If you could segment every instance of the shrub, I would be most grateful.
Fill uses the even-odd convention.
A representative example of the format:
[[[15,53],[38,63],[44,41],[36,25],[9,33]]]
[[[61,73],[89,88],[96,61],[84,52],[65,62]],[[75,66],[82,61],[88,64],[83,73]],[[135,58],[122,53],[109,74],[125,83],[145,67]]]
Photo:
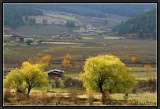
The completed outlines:
[[[64,84],[65,87],[70,87],[72,84],[72,78],[68,77],[70,78],[67,78],[65,79],[63,84]]]
[[[143,93],[144,91],[155,92],[156,90],[156,79],[155,78],[153,79],[143,80],[139,80],[135,86],[133,87],[132,92],[134,93],[142,91]]]
[[[10,88],[6,88],[4,92],[4,102],[9,102],[9,99],[12,95],[11,94],[11,89]]]
[[[17,101],[25,100],[29,98],[29,97],[26,93],[22,92],[16,92],[16,97]]]
[[[152,79],[148,79],[147,84],[148,82],[148,86],[150,87],[150,92],[155,92],[156,90],[156,79],[154,78]]]
[[[65,87],[71,87],[82,88],[83,86],[82,82],[77,79],[67,78],[63,81],[65,82],[63,83]]]
[[[60,87],[60,80],[57,78],[55,78],[54,83],[55,83],[55,87],[58,87],[56,88]]]
[[[72,81],[72,87],[82,88],[83,84],[82,82],[77,79],[72,79],[71,83]]]

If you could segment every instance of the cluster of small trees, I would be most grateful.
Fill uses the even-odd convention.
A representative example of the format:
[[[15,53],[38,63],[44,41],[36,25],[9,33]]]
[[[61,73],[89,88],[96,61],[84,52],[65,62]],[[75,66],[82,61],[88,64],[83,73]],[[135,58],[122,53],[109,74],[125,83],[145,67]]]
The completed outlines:
[[[34,18],[30,18],[27,16],[24,17],[24,22],[27,24],[32,25],[36,24],[36,19]]]
[[[69,19],[66,23],[66,27],[69,28],[70,32],[71,31],[73,30],[71,29],[75,27],[75,22],[70,20]]]

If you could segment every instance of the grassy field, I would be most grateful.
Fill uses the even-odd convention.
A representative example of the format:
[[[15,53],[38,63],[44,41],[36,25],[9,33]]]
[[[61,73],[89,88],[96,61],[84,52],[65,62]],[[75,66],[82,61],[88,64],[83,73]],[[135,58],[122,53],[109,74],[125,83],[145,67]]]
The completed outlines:
[[[104,39],[123,39],[125,37],[121,37],[109,36],[105,36]]]
[[[95,33],[101,33],[108,32],[106,30],[96,30]]]
[[[17,30],[18,34],[26,35],[29,36],[33,35],[42,36],[48,36],[50,34],[60,34],[63,32],[61,31],[66,32],[69,30],[66,28],[66,26],[54,24],[52,25],[42,25],[36,24],[38,25],[28,26],[20,26]],[[11,34],[13,34],[12,32]]]
[[[58,44],[63,45],[78,45],[76,44],[81,45],[84,43],[79,43],[67,42],[43,42],[43,44],[56,44],[60,45]]]
[[[57,18],[65,20],[70,20],[74,21],[77,20],[77,19],[70,16],[64,15],[53,13],[44,13],[45,15]]]
[[[87,40],[83,39],[78,41],[59,41],[60,44],[44,44],[40,46],[30,46],[15,44],[4,44],[4,66],[7,67],[13,67],[20,66],[22,62],[26,60],[30,57],[33,56],[49,54],[51,55],[52,59],[51,63],[53,64],[53,66],[51,64],[51,69],[54,65],[54,62],[58,62],[61,63],[62,59],[68,52],[71,56],[71,61],[76,63],[75,67],[81,67],[79,66],[84,64],[85,59],[91,56],[95,56],[101,54],[105,54],[107,53],[115,55],[119,57],[123,62],[127,64],[127,66],[135,66],[133,62],[132,63],[130,59],[132,56],[136,56],[137,60],[136,61],[136,66],[144,67],[144,64],[150,64],[155,67],[156,61],[156,41],[142,40],[115,40],[95,39],[95,38],[91,40]],[[85,43],[82,45],[76,44],[72,45],[74,43]],[[56,63],[56,66],[60,66],[60,64],[57,65]]]
[[[92,37],[82,37],[82,39],[87,40],[92,40],[94,38]]]
[[[152,68],[148,74],[148,76],[146,70],[142,67],[129,67],[127,68],[132,69],[134,76],[135,74],[136,80],[146,80],[150,78],[157,78],[157,72],[156,68]],[[66,77],[70,77],[76,79],[80,78],[79,77],[79,73],[65,73],[64,76]]]
[[[18,101],[16,99],[18,98],[14,97],[13,97],[8,100],[13,100],[10,102],[5,102],[4,105],[7,106],[12,105],[10,106],[16,105],[14,106],[20,105],[18,106],[24,105],[28,106],[29,105],[33,106],[38,105],[47,106],[45,105],[56,106],[56,103],[57,99],[55,98],[53,98],[57,95],[61,96],[61,100],[59,106],[89,106],[88,102],[87,101],[88,96],[85,91],[86,90],[76,90],[77,94],[77,100],[76,98],[77,103],[75,105],[75,101],[74,101],[68,97],[70,97],[69,95],[73,89],[61,88],[55,88],[51,90],[49,91],[51,92],[47,92],[44,90],[37,90],[35,89],[31,91],[30,98],[22,99]],[[100,100],[101,100],[101,94],[96,92],[93,92],[94,98],[95,100],[92,105],[95,106],[122,106],[126,105],[133,106],[156,106],[157,104],[157,93],[152,93],[144,92],[146,93],[129,94],[128,99],[127,101],[124,101],[123,96],[125,95],[121,93],[111,94],[110,95],[112,101],[109,102],[105,105],[102,104]],[[16,92],[12,90],[12,94]]]
[[[74,32],[80,33],[87,32],[87,30],[74,30]]]

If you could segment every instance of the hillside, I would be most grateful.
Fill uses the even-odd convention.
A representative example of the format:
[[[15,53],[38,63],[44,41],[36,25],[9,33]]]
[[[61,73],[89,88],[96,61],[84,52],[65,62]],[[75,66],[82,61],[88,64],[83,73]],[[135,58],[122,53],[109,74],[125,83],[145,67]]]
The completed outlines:
[[[47,10],[58,11],[68,12],[71,13],[78,14],[86,16],[97,17],[105,17],[109,15],[110,14],[115,14],[117,15],[131,17],[143,12],[144,12],[149,9],[153,8],[156,6],[153,4],[128,4],[130,3],[122,4],[118,3],[114,4],[88,4],[90,3],[82,4],[75,4],[71,3],[73,4],[40,4],[35,6],[38,8]]]
[[[138,38],[143,38],[141,39],[147,38],[151,38],[156,39],[156,9],[153,9],[149,11],[142,14],[140,14],[132,18],[125,22],[123,22],[115,27],[113,30],[115,32],[119,32],[117,33],[123,35],[128,34],[137,34]]]
[[[36,22],[34,18],[30,18],[29,20],[28,16],[37,16],[41,15],[45,16],[47,14],[44,14],[42,10],[50,11],[54,11],[66,13],[70,13],[88,17],[108,18],[110,18],[113,14],[115,15],[127,17],[131,17],[136,15],[139,13],[145,12],[145,11],[154,7],[156,6],[153,4],[4,4],[4,25],[7,26],[8,26],[14,29],[20,26],[25,25],[34,25]],[[25,20],[24,18],[25,16]]]
[[[15,29],[16,28],[18,27],[26,24],[25,19],[24,21],[23,16],[36,16],[44,14],[39,10],[34,8],[32,5],[28,4],[4,4],[4,25],[7,26],[8,26]],[[34,19],[28,19],[32,24],[34,21]]]

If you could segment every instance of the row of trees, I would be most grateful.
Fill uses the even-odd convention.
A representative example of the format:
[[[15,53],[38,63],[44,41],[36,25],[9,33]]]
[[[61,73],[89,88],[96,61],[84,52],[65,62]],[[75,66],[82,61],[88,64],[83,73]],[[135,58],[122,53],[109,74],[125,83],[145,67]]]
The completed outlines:
[[[135,84],[135,78],[132,74],[130,70],[127,69],[124,63],[122,63],[118,57],[111,55],[100,55],[95,57],[91,57],[86,60],[84,68],[84,72],[80,74],[80,79],[82,82],[88,93],[90,93],[94,90],[99,91],[102,95],[102,103],[105,104],[106,98],[106,92],[109,97],[109,93],[113,93],[118,92],[128,93],[129,89]],[[49,62],[51,59],[50,54],[45,56],[36,58],[29,58],[27,62],[23,62],[22,67],[17,69],[12,70],[7,76],[5,80],[4,81],[4,86],[7,87],[16,88],[18,92],[21,92],[26,90],[27,88],[27,94],[29,95],[32,88],[37,87],[47,86],[49,81],[48,80],[48,76],[46,72],[45,74],[45,67],[49,66]],[[64,59],[64,65],[66,65],[66,63],[71,63],[68,61],[71,57],[68,54]]]
[[[149,11],[134,17],[130,19],[126,22],[125,23],[123,22],[114,28],[113,29],[114,32],[118,32],[118,34],[123,35],[129,33],[129,34],[133,33],[137,33],[139,37],[140,38],[144,39],[145,38],[151,38],[156,39],[156,9],[153,9]]]

